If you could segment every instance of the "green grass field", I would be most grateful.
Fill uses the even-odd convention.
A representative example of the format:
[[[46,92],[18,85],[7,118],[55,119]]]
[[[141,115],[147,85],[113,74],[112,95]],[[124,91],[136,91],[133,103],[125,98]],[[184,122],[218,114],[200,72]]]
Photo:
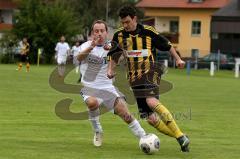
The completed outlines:
[[[161,141],[161,148],[159,152],[153,155],[146,155],[141,152],[138,147],[138,140],[130,132],[126,124],[121,121],[118,117],[108,113],[101,116],[101,119],[104,130],[104,142],[102,148],[95,148],[92,144],[92,129],[88,120],[63,120],[56,116],[55,111],[55,104],[60,100],[67,97],[73,98],[74,102],[70,109],[74,112],[87,110],[80,96],[73,94],[66,94],[58,92],[50,87],[48,82],[49,76],[55,66],[32,66],[30,73],[15,71],[16,65],[0,65],[0,159],[90,159],[94,158],[107,159],[113,158],[116,159],[153,159],[157,158],[166,159],[214,159],[223,159],[240,158],[240,142],[239,138],[240,130],[240,79],[235,79],[233,71],[225,71],[217,72],[215,77],[210,77],[208,70],[193,71],[190,77],[186,75],[186,70],[176,70],[170,69],[168,73],[164,78],[174,84],[174,89],[167,93],[161,96],[161,100],[176,116],[177,122],[183,131],[187,133],[191,140],[191,152],[187,154],[181,153],[179,146],[175,139],[159,134],[156,130],[152,128],[144,121],[140,120],[143,127],[149,132],[157,134]],[[78,77],[75,73],[71,73],[66,81],[73,84],[76,83]],[[130,106],[130,111],[136,114],[137,110],[136,106]]]

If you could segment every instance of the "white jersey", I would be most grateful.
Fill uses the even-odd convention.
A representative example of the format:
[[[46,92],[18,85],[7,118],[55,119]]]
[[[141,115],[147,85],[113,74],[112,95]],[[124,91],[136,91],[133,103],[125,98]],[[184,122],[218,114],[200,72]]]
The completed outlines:
[[[73,46],[71,51],[73,55],[73,64],[77,66],[80,64],[78,60],[77,59],[77,55],[80,53],[81,49],[81,45],[79,46]]]
[[[81,81],[84,86],[93,88],[102,89],[106,88],[113,87],[113,81],[107,77],[107,57],[108,51],[104,50],[105,49],[101,46],[95,46],[89,54],[85,59],[81,61],[80,70],[80,71],[82,75]],[[81,52],[90,46],[92,41],[87,41],[81,45]]]
[[[58,42],[56,46],[55,50],[57,53],[58,58],[59,56],[64,57],[66,57],[68,52],[70,49],[69,45],[67,44],[69,43],[63,42],[65,43],[59,42]]]
[[[72,52],[74,57],[76,57],[79,53],[81,49],[81,46],[73,46],[71,52]]]

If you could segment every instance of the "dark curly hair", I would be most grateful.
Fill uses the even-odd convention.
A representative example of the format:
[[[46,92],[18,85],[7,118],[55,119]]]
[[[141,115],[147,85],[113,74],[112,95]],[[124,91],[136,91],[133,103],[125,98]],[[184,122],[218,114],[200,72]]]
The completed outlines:
[[[122,6],[124,7],[120,8],[119,13],[118,15],[122,18],[124,18],[128,16],[131,16],[129,17],[134,18],[135,15],[136,17],[136,13],[137,13],[135,8],[133,6],[125,5],[127,6]]]

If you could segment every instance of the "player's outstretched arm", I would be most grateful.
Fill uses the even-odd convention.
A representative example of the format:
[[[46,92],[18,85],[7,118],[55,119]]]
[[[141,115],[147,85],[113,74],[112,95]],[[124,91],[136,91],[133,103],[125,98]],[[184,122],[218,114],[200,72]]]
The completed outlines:
[[[171,55],[175,58],[176,62],[176,66],[177,64],[178,68],[182,68],[180,69],[184,68],[185,64],[186,63],[182,60],[181,59],[174,48],[172,46],[170,50]]]
[[[92,50],[93,48],[94,47],[90,46],[89,47],[82,51],[81,51],[77,57],[77,60],[80,62],[86,58]]]
[[[100,39],[99,37],[94,37],[91,43],[91,45],[79,53],[77,57],[77,60],[80,62],[85,59],[97,44]]]
[[[110,79],[114,78],[116,74],[114,70],[116,66],[116,64],[114,60],[110,60],[108,64],[107,75],[108,78]]]

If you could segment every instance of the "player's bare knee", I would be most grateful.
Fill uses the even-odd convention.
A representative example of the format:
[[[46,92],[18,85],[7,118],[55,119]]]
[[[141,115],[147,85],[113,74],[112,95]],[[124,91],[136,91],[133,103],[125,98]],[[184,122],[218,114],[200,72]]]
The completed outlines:
[[[159,103],[158,99],[157,99],[154,97],[147,97],[146,100],[147,105],[152,108],[153,108]]]
[[[146,102],[149,106],[153,105],[153,98],[152,97],[148,97],[147,99],[146,97]]]
[[[122,100],[123,99],[117,98],[114,105],[114,110],[117,115],[120,115],[125,112],[128,111],[125,104]]]
[[[90,110],[94,110],[98,108],[98,103],[97,99],[93,97],[89,97],[86,102],[87,105]]]

